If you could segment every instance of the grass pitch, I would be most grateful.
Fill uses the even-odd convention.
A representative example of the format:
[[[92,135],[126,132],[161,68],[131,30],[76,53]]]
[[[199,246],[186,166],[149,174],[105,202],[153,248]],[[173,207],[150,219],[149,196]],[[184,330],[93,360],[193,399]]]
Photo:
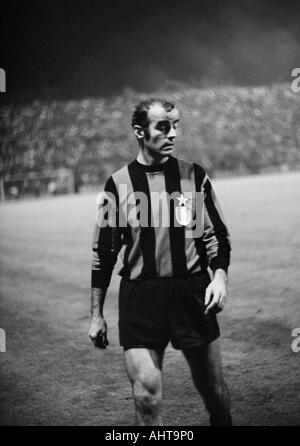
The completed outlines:
[[[0,327],[6,329],[7,353],[0,353],[1,381],[1,425],[130,425],[133,421],[131,391],[123,365],[123,353],[118,344],[117,315],[117,297],[119,277],[114,274],[107,298],[105,310],[109,328],[109,347],[105,352],[95,349],[88,337],[90,294],[90,251],[95,205],[95,194],[2,204],[0,210],[1,306]],[[225,375],[231,392],[234,425],[298,425],[300,420],[300,384],[299,367],[300,355],[291,351],[291,329],[300,326],[299,280],[300,220],[300,177],[299,172],[218,180],[214,184],[231,232],[233,245],[228,305],[219,318],[222,331],[223,358]],[[196,425],[209,423],[201,400],[192,384],[189,371],[181,353],[168,346],[164,363],[164,419],[166,425]]]

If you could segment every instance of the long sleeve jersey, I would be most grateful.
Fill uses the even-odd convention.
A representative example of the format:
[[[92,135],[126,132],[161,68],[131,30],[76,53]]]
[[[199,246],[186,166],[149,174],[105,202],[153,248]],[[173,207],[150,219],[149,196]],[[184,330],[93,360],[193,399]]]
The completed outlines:
[[[165,163],[154,165],[144,165],[135,160],[114,173],[107,181],[103,192],[99,194],[97,202],[97,216],[93,239],[92,287],[105,288],[109,286],[113,269],[119,253],[124,267],[118,273],[125,278],[135,280],[169,277],[181,278],[206,270],[209,266],[214,272],[218,267],[227,271],[230,260],[230,236],[219,204],[209,178],[200,165],[170,156]]]

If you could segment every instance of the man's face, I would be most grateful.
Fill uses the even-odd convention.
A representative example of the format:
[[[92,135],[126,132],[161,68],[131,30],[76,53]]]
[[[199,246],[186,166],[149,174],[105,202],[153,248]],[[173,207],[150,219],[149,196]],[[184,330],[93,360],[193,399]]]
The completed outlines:
[[[177,109],[175,108],[168,112],[159,104],[155,104],[148,110],[148,117],[149,125],[144,134],[144,147],[154,156],[159,156],[163,157],[171,155],[174,147],[176,136],[176,130],[179,120],[179,114]]]

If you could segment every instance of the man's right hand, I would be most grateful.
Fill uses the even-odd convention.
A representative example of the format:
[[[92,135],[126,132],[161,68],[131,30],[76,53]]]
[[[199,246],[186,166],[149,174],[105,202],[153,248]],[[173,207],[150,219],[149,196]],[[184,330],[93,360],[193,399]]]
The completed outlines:
[[[90,324],[89,332],[89,336],[96,347],[102,349],[106,349],[106,347],[109,343],[107,339],[107,325],[104,317],[100,316],[92,316]]]

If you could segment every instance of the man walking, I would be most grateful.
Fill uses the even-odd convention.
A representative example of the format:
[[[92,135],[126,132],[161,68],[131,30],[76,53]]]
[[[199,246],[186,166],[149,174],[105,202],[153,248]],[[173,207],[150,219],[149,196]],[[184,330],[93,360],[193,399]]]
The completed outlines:
[[[230,238],[220,207],[210,181],[205,172],[199,165],[176,158],[173,154],[179,117],[179,112],[172,103],[161,99],[150,99],[139,104],[133,113],[132,126],[140,149],[135,160],[112,175],[107,181],[103,192],[98,198],[98,214],[93,246],[91,321],[89,334],[96,347],[107,348],[107,327],[103,312],[104,301],[114,265],[119,253],[123,263],[119,295],[119,330],[120,344],[124,350],[125,365],[132,388],[138,425],[162,425],[161,409],[162,395],[162,368],[164,351],[169,341],[174,348],[182,351],[190,367],[195,386],[202,397],[210,417],[210,425],[231,425],[229,394],[223,377],[219,341],[220,334],[216,314],[224,308],[227,292],[227,271],[230,259]],[[212,279],[207,267],[212,271]]]

